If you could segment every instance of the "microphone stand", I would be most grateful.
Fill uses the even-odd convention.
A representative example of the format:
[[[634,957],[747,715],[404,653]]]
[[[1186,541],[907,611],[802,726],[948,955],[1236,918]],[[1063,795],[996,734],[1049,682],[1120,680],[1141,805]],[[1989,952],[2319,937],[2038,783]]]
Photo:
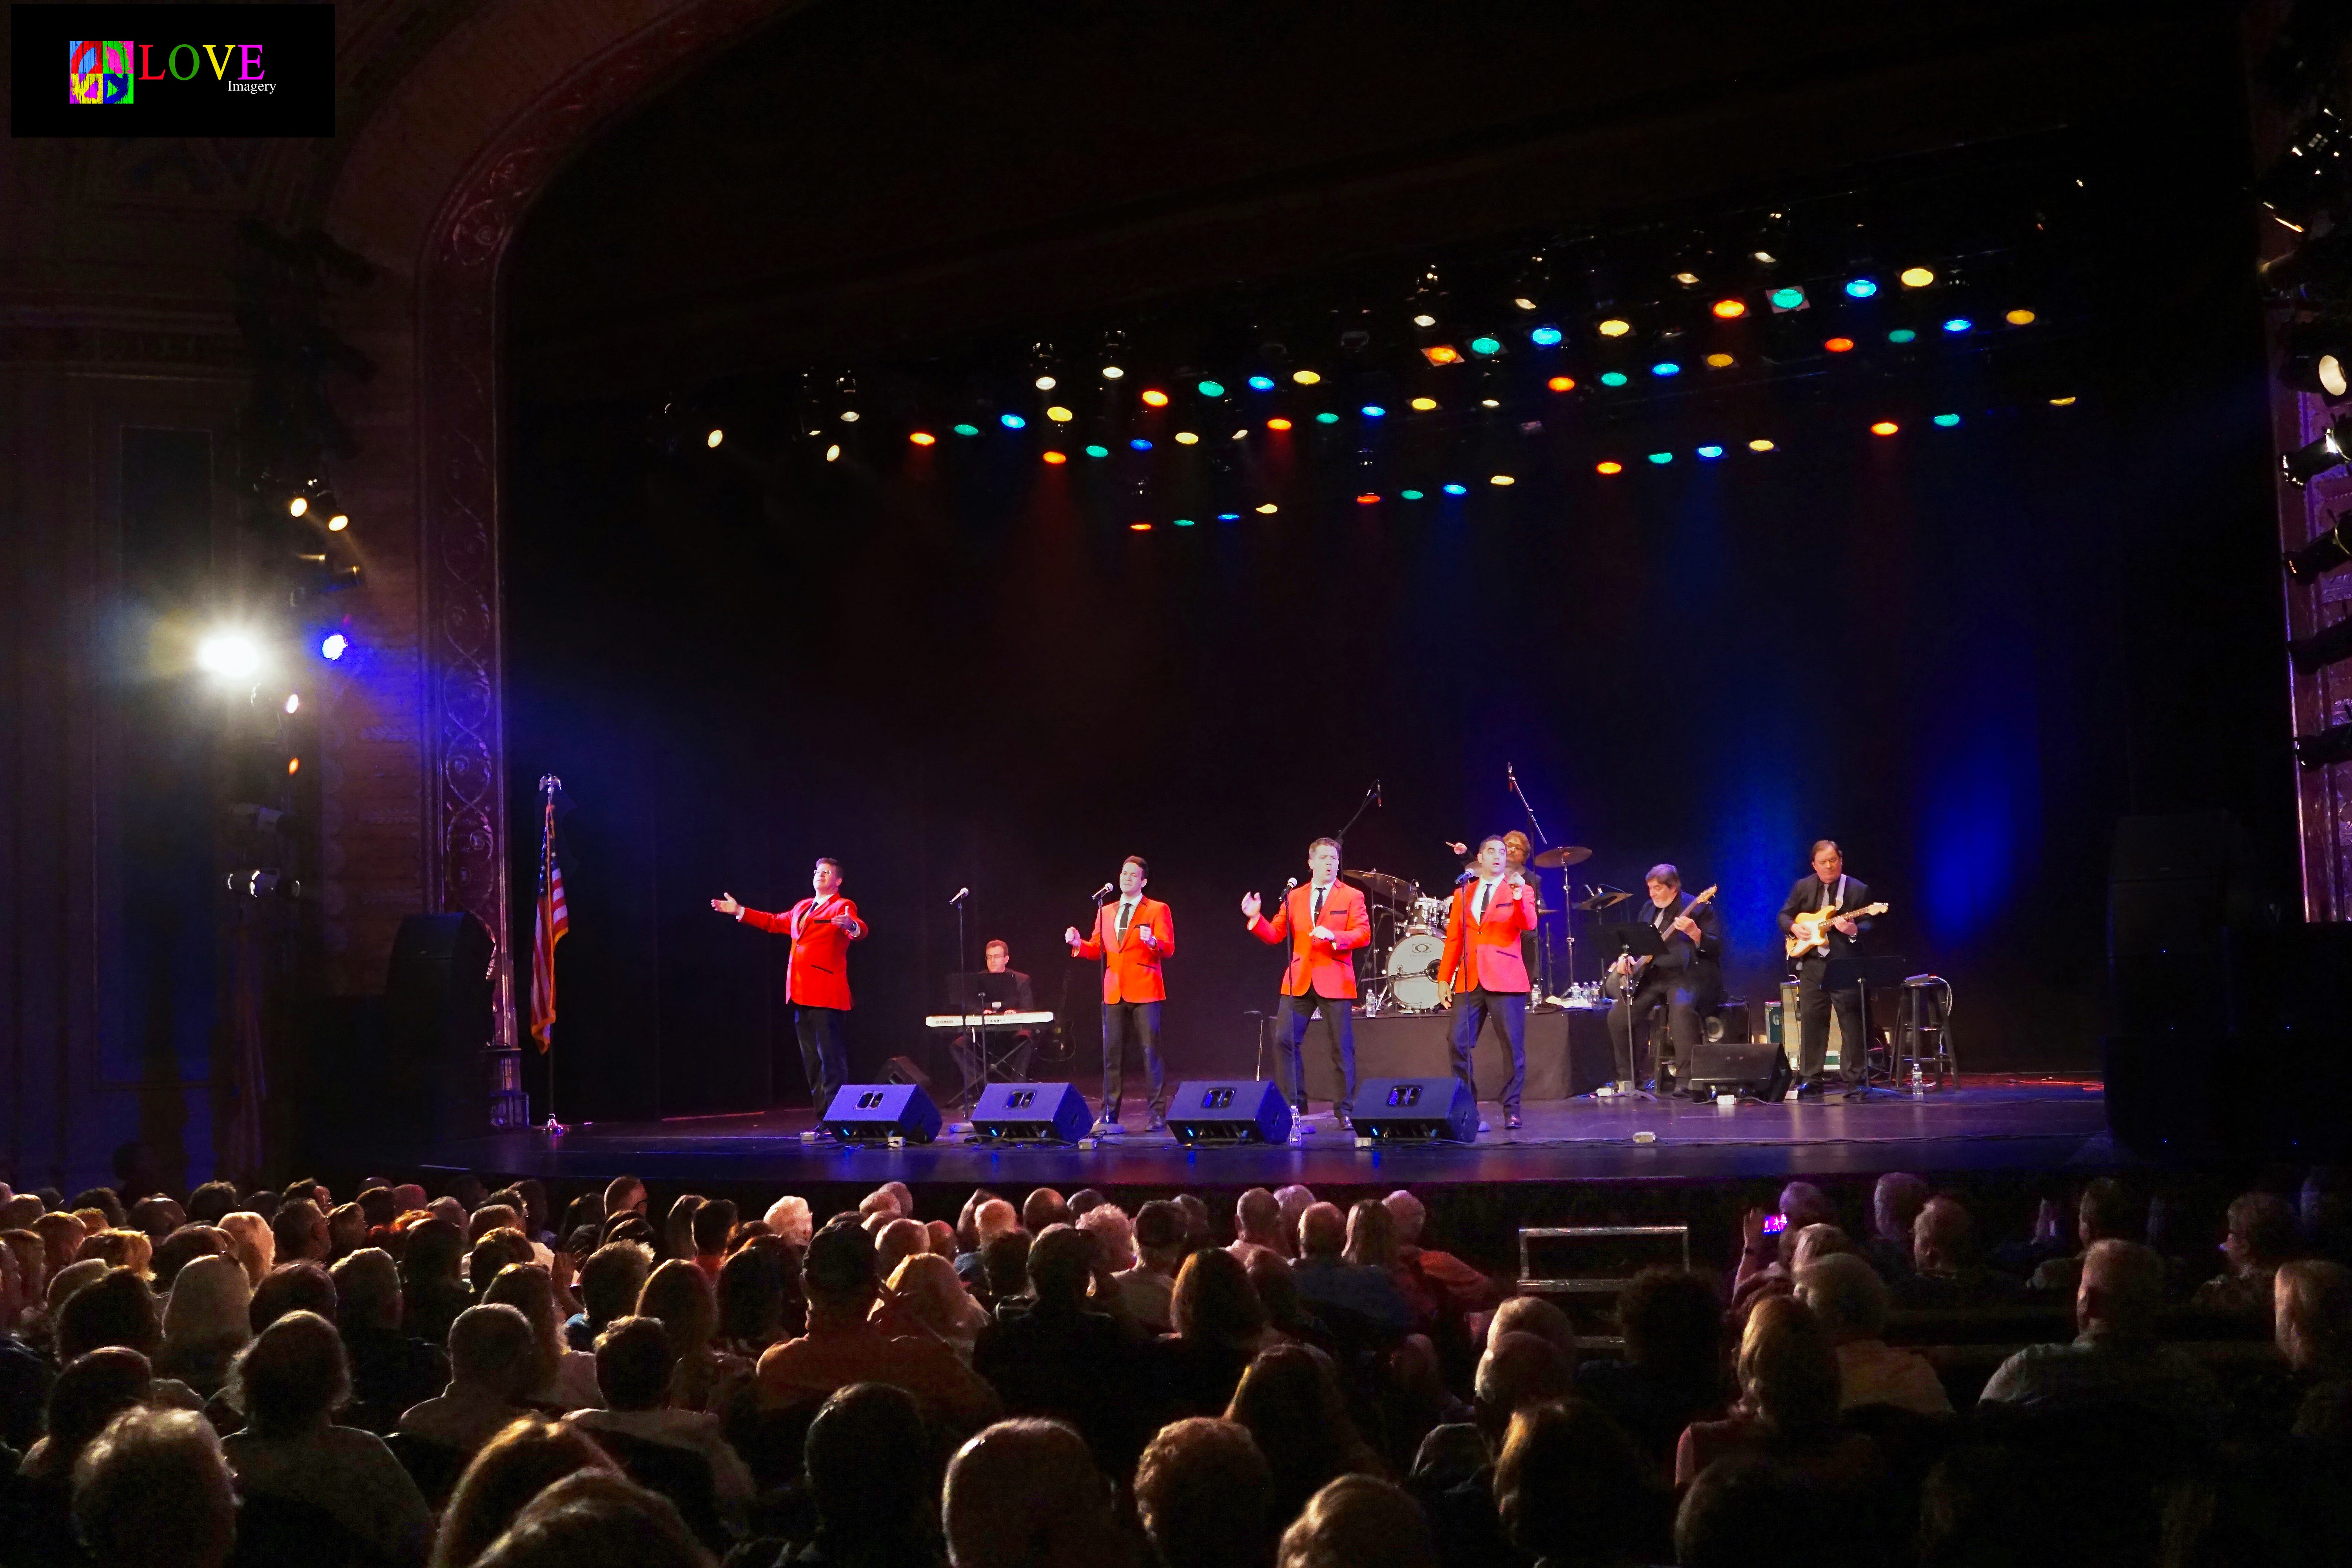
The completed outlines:
[[[1369,788],[1363,799],[1346,825],[1336,837],[1343,845],[1347,836],[1360,817],[1364,810],[1371,806],[1380,799],[1381,792],[1381,781],[1376,780],[1373,785]]]
[[[984,994],[969,965],[967,922],[968,891],[953,900],[959,917],[958,962],[966,978],[972,980],[974,990],[971,997],[966,1001],[965,1034],[971,1038],[979,1078],[984,1082],[989,1073],[985,1026],[976,1022],[979,1008],[973,1005],[984,1001]],[[961,1084],[960,1096],[966,1123],[970,1122],[974,1104],[976,1086],[971,1080]]]
[[[1540,847],[1549,847],[1548,839],[1524,792],[1517,783],[1514,765],[1507,762],[1507,781],[1509,790],[1519,801],[1533,831],[1535,844]],[[1568,924],[1569,966],[1569,983],[1573,985],[1574,931],[1572,910],[1567,908],[1567,895],[1572,884],[1563,867],[1563,920]],[[1539,937],[1546,993],[1550,993],[1551,946],[1547,934]],[[1530,865],[1529,873],[1535,879],[1539,910],[1543,892],[1539,873]]]

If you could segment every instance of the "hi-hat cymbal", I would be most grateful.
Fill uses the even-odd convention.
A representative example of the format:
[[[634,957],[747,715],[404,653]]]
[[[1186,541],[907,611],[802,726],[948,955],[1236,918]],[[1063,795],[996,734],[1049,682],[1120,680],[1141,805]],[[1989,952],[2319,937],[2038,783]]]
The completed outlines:
[[[1575,865],[1590,858],[1592,853],[1591,847],[1576,846],[1563,846],[1545,850],[1533,857],[1531,863],[1538,868],[1549,869]]]
[[[1361,885],[1368,891],[1384,900],[1401,901],[1412,897],[1413,884],[1402,878],[1380,872],[1375,869],[1344,869],[1340,874],[1344,879]]]
[[[1580,911],[1594,912],[1604,910],[1627,900],[1632,895],[1622,891],[1609,891],[1595,894],[1577,903],[1573,907]]]

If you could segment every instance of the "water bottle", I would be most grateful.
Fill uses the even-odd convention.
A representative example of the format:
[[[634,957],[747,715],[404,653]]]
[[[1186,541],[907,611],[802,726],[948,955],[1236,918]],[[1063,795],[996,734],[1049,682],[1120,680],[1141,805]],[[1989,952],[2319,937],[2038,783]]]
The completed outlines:
[[[1910,1096],[1916,1100],[1924,1098],[1924,1083],[1921,1061],[1915,1058],[1911,1064],[1910,1081]]]

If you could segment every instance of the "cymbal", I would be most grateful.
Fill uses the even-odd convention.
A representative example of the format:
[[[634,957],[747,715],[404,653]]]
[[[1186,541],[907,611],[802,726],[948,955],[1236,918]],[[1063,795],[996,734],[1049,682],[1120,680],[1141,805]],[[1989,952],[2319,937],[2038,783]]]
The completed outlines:
[[[1375,869],[1343,869],[1340,874],[1344,879],[1361,885],[1370,892],[1385,900],[1402,901],[1412,897],[1414,885],[1403,878],[1380,872]]]
[[[1531,863],[1540,868],[1558,868],[1580,863],[1591,857],[1592,851],[1589,847],[1563,846],[1545,850],[1533,857]]]
[[[1572,906],[1579,910],[1592,912],[1605,910],[1630,899],[1631,894],[1622,891],[1612,891],[1596,894]]]

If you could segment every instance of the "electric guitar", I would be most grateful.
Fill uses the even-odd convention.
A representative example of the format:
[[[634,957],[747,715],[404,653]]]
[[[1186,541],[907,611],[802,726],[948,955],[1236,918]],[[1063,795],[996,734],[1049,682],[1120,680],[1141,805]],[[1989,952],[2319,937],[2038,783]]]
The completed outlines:
[[[1790,931],[1784,943],[1786,956],[1792,961],[1815,951],[1826,954],[1831,921],[1838,918],[1861,919],[1887,912],[1889,906],[1881,900],[1854,910],[1831,910],[1794,917]]]
[[[1630,992],[1633,980],[1651,961],[1652,955],[1634,956],[1628,953],[1619,960],[1621,966],[1615,970],[1615,977],[1620,983],[1620,994]],[[1712,901],[1718,891],[1717,885],[1711,885],[1692,900],[1679,913],[1677,919],[1688,917],[1699,908]],[[1673,922],[1669,923],[1664,934],[1671,933]]]

